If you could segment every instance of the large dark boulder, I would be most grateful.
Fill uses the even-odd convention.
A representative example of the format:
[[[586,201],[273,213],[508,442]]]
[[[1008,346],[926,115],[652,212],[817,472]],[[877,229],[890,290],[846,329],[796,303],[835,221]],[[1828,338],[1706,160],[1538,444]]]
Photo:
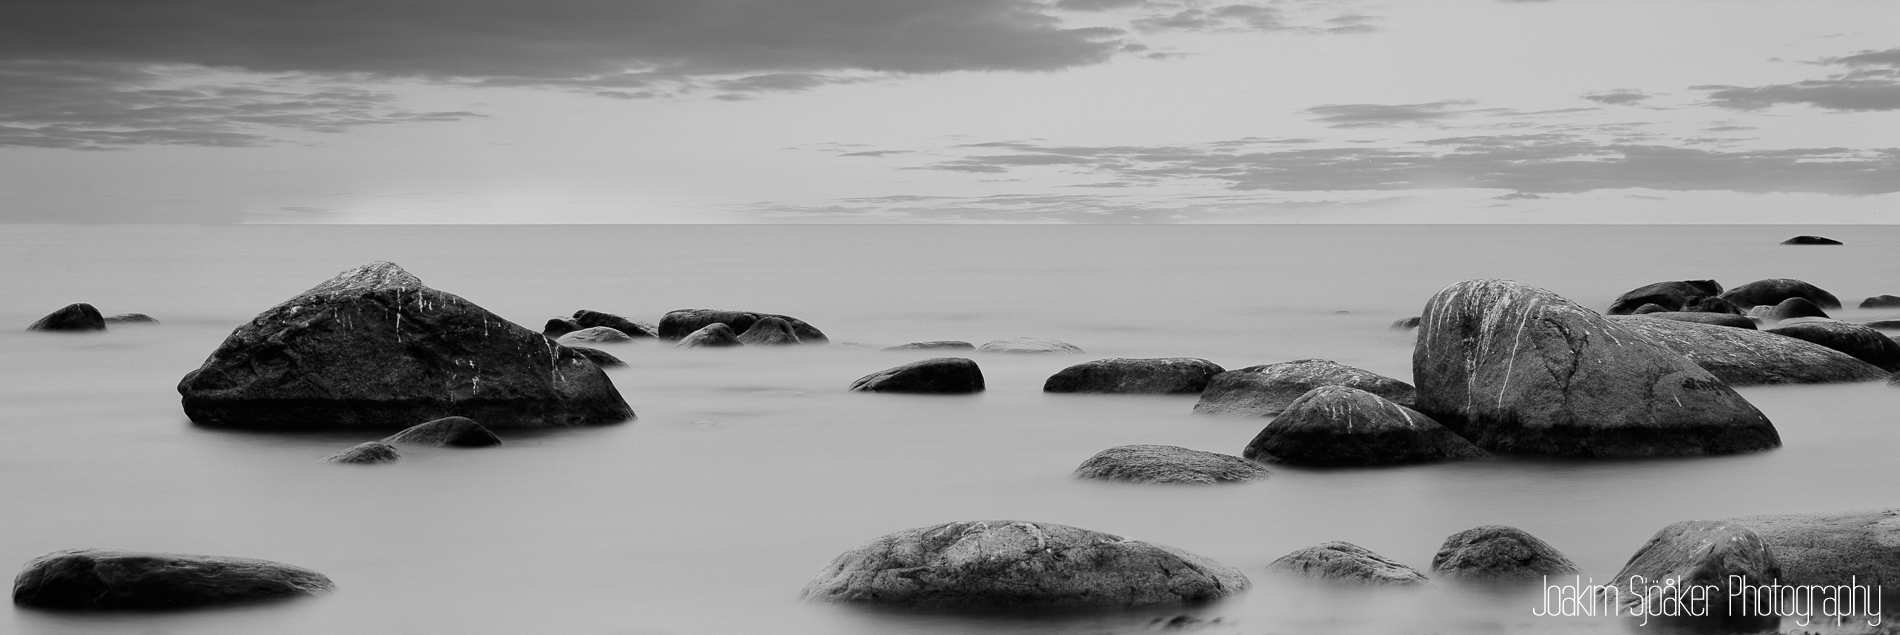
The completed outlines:
[[[1900,296],[1888,295],[1866,297],[1858,306],[1858,308],[1867,309],[1892,308],[1900,307]]]
[[[815,344],[828,343],[828,338],[818,329],[803,321],[789,316],[754,312],[710,309],[683,309],[669,312],[661,320],[657,328],[657,337],[664,339],[677,340],[714,323],[726,324],[734,333],[742,333],[751,328],[754,323],[766,317],[776,317],[790,324],[794,333],[802,343]]]
[[[1642,314],[1647,317],[1677,321],[1690,322],[1750,330],[1759,330],[1755,321],[1743,315],[1725,313],[1703,312],[1662,312]]]
[[[756,321],[746,330],[738,336],[740,342],[748,346],[762,346],[793,345],[801,343],[790,323],[780,318],[769,316]]]
[[[1485,458],[1489,454],[1422,414],[1368,392],[1344,386],[1319,386],[1297,399],[1260,431],[1242,452],[1247,459],[1307,466],[1370,466]]]
[[[850,391],[909,393],[964,394],[985,391],[984,378],[977,364],[969,358],[946,357],[916,361],[867,375],[856,380],[850,387]]]
[[[1619,601],[1627,609],[1641,608],[1648,615],[1668,615],[1666,603],[1683,600],[1690,587],[1715,587],[1708,597],[1709,618],[1741,618],[1741,615],[1728,615],[1728,599],[1732,593],[1739,595],[1741,585],[1766,585],[1785,578],[1775,553],[1763,539],[1748,527],[1732,521],[1694,520],[1675,523],[1660,530],[1639,549],[1612,579],[1620,589]],[[1664,584],[1666,580],[1674,580],[1673,586]]]
[[[361,464],[365,465],[395,462],[400,459],[400,453],[393,447],[385,443],[373,441],[361,443],[338,452],[325,458],[323,462],[345,464]]]
[[[990,341],[979,346],[977,351],[989,353],[1030,354],[1080,354],[1085,352],[1073,344],[1054,339],[1034,337],[1014,337]]]
[[[1211,484],[1260,480],[1268,477],[1269,471],[1258,464],[1239,457],[1164,445],[1128,445],[1106,449],[1085,461],[1071,474],[1076,478],[1159,484]]]
[[[564,345],[592,345],[631,342],[634,338],[612,327],[595,326],[584,328],[564,334],[556,338],[557,343]]]
[[[98,549],[72,549],[49,553],[29,561],[15,579],[12,598],[16,604],[44,608],[74,610],[139,610],[172,609],[322,594],[335,588],[327,577],[305,568],[259,559]]]
[[[1248,588],[1251,582],[1237,569],[1179,549],[1065,525],[1007,520],[948,523],[893,533],[848,551],[834,559],[802,592],[803,599],[928,609],[978,609],[1135,606],[1206,603]]]
[[[1193,409],[1196,414],[1236,416],[1269,416],[1278,414],[1294,401],[1314,388],[1331,385],[1351,387],[1366,391],[1403,405],[1410,405],[1415,398],[1415,387],[1402,381],[1328,360],[1318,359],[1305,359],[1288,362],[1254,366],[1223,372],[1212,378]]]
[[[1878,380],[1886,375],[1881,369],[1851,356],[1816,344],[1763,331],[1659,319],[1653,316],[1618,316],[1613,321],[1682,355],[1731,386],[1857,382]]]
[[[1740,307],[1750,307],[1764,305],[1777,305],[1787,299],[1797,297],[1805,299],[1824,309],[1837,309],[1842,306],[1834,295],[1820,288],[1806,282],[1794,279],[1765,279],[1745,284],[1731,289],[1718,296]]]
[[[886,351],[931,350],[975,350],[975,346],[969,342],[959,341],[927,341],[923,342],[915,342],[884,347],[879,350]]]
[[[1806,341],[1845,353],[1889,372],[1900,371],[1900,345],[1874,328],[1862,325],[1836,321],[1811,321],[1779,326],[1766,332]]]
[[[104,317],[95,307],[86,303],[74,303],[53,312],[32,323],[27,330],[32,331],[86,331],[103,330],[107,328]]]
[[[1782,245],[1844,245],[1841,241],[1825,237],[1809,235],[1799,235],[1786,240],[1780,243]]]
[[[697,330],[680,339],[675,345],[676,348],[717,347],[741,346],[742,344],[731,327],[724,323],[715,322]]]
[[[1579,570],[1575,564],[1551,545],[1518,528],[1500,525],[1486,525],[1458,532],[1448,537],[1434,556],[1431,565],[1431,572],[1439,577],[1472,581],[1510,583],[1539,582],[1545,576],[1558,577],[1577,574]]]
[[[1794,585],[1839,586],[1853,584],[1881,586],[1886,599],[1881,603],[1888,614],[1896,614],[1900,600],[1900,509],[1757,515],[1729,519],[1725,521],[1747,527],[1755,532],[1768,546],[1781,566],[1783,584]]]
[[[149,315],[141,313],[123,313],[104,317],[103,320],[108,325],[159,325],[160,321]]]
[[[401,428],[422,421],[457,415],[480,419],[492,427],[544,427],[607,424],[630,420],[634,415],[606,375],[584,357],[542,335],[509,322],[460,297],[432,289],[393,263],[377,262],[345,272],[266,311],[233,332],[198,369],[186,375],[178,386],[185,412],[199,426],[272,429],[313,428]]]
[[[476,421],[463,417],[446,417],[413,426],[383,439],[383,443],[393,445],[412,445],[442,447],[484,447],[500,445],[502,439]]]
[[[1162,394],[1200,393],[1212,377],[1225,371],[1219,366],[1202,358],[1112,358],[1087,362],[1065,368],[1047,379],[1042,390],[1046,392],[1069,393],[1117,393]]]
[[[1308,578],[1364,585],[1402,586],[1428,583],[1426,576],[1414,569],[1354,544],[1340,540],[1297,550],[1273,561],[1267,567],[1268,571]]]
[[[654,327],[618,315],[584,309],[575,312],[572,317],[575,323],[583,328],[600,327],[606,327],[618,331],[631,338],[655,337]]]
[[[1455,283],[1436,294],[1426,306],[1413,360],[1418,410],[1488,451],[1553,456],[1629,457],[1739,453],[1779,447],[1778,433],[1764,415],[1726,384],[1681,355],[1601,315],[1549,291],[1510,281],[1486,279]],[[1691,323],[1656,320],[1663,324],[1702,326]],[[1750,331],[1707,326],[1741,334]]]
[[[1669,311],[1681,311],[1690,305],[1703,299],[1720,295],[1724,288],[1715,280],[1686,280],[1657,282],[1624,293],[1613,301],[1607,313],[1613,315],[1630,314],[1646,304],[1656,304]]]

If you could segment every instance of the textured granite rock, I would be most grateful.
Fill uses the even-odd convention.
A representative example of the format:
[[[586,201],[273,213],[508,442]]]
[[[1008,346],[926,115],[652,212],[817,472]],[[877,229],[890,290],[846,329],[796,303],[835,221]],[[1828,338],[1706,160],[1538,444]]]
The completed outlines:
[[[1080,465],[1072,474],[1075,478],[1163,484],[1212,484],[1266,479],[1271,472],[1258,464],[1239,457],[1165,445],[1127,445],[1107,449],[1095,455]]]
[[[301,567],[259,559],[98,549],[74,549],[52,552],[29,561],[15,580],[13,595],[15,604],[65,610],[138,610],[173,609],[322,594],[335,587],[324,575]]]

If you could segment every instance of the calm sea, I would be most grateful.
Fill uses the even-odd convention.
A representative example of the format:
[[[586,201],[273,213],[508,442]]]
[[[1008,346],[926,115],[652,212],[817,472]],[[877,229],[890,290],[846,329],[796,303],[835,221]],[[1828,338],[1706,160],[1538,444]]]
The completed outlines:
[[[1778,425],[1785,448],[1735,457],[1581,462],[1513,459],[1384,469],[1312,470],[1278,467],[1264,483],[1202,488],[1107,484],[1069,479],[1076,464],[1107,447],[1148,442],[1237,454],[1265,421],[1192,416],[1193,397],[1043,395],[1042,379],[1071,363],[1106,357],[1200,356],[1229,368],[1319,357],[1410,380],[1411,337],[1387,328],[1448,284],[1475,276],[1520,279],[1602,310],[1618,292],[1659,280],[1711,277],[1731,286],[1766,277],[1799,277],[1831,290],[1851,306],[1865,296],[1900,292],[1900,227],[1625,226],[431,226],[61,227],[0,228],[0,565],[15,566],[48,551],[84,546],[261,557],[307,566],[333,577],[340,591],[319,599],[208,611],[104,616],[7,609],[0,630],[32,634],[635,634],[1142,633],[1154,618],[1191,612],[1229,633],[1622,633],[1634,628],[1618,620],[1533,617],[1534,598],[1447,588],[1351,591],[1282,583],[1260,569],[1288,551],[1330,540],[1351,541],[1424,571],[1445,536],[1481,524],[1517,525],[1555,545],[1598,581],[1607,580],[1656,529],[1679,520],[1765,513],[1897,507],[1900,389],[1877,384],[1739,389]],[[765,350],[677,350],[647,341],[611,349],[632,366],[609,373],[640,419],[605,428],[503,433],[505,446],[479,450],[409,450],[398,464],[367,468],[319,464],[322,457],[376,433],[268,434],[197,429],[182,415],[175,387],[238,323],[340,271],[377,259],[396,261],[434,288],[457,294],[529,328],[584,307],[652,321],[673,308],[726,308],[792,314],[821,328],[839,345]],[[1017,518],[1073,525],[1180,547],[1248,570],[1257,587],[1246,595],[1204,608],[1032,617],[924,615],[802,603],[797,592],[835,555],[885,533],[938,522]],[[1086,349],[1082,357],[976,355],[991,389],[968,398],[847,394],[855,377],[930,355],[878,352],[877,346],[923,340],[983,341],[1012,336],[1055,337]],[[25,333],[24,326],[57,307],[82,300],[110,313],[148,312],[164,325],[85,335]],[[1779,240],[1808,232],[1846,240],[1844,247],[1780,247]],[[1885,315],[1847,308],[1843,318]]]

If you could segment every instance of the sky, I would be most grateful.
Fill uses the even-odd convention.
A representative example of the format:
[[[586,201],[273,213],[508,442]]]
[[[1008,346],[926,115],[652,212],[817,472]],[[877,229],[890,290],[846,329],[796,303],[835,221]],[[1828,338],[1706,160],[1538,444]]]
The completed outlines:
[[[11,0],[0,4],[0,223],[1900,223],[1900,2],[1877,0],[326,0]]]

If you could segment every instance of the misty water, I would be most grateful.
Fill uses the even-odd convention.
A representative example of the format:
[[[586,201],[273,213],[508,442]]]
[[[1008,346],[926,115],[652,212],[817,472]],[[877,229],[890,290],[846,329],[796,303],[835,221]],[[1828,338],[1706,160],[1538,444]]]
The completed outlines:
[[[85,546],[267,558],[313,568],[336,580],[338,592],[319,598],[199,611],[97,615],[10,608],[0,631],[39,634],[595,633],[600,634],[1145,633],[1155,618],[1192,613],[1231,633],[1641,632],[1620,619],[1533,617],[1534,598],[1441,585],[1420,589],[1347,589],[1279,580],[1261,569],[1281,554],[1330,540],[1350,541],[1424,571],[1445,536],[1485,523],[1517,526],[1555,545],[1598,581],[1607,580],[1654,531],[1674,521],[1755,514],[1896,507],[1899,388],[1871,384],[1738,389],[1777,424],[1784,448],[1739,456],[1612,461],[1500,460],[1376,469],[1315,470],[1276,466],[1266,481],[1206,488],[1074,481],[1068,474],[1087,457],[1112,445],[1161,443],[1237,455],[1267,420],[1193,416],[1194,396],[1044,395],[1042,380],[1071,363],[1110,357],[1200,356],[1230,368],[1319,357],[1410,381],[1411,335],[1387,328],[1448,284],[1477,276],[1519,279],[1601,310],[1620,292],[1658,280],[1713,278],[1729,286],[1767,277],[1804,278],[1854,304],[1866,296],[1900,292],[1900,228],[1724,226],[395,226],[61,227],[0,229],[0,346],[0,565],[16,566],[48,551]],[[537,331],[545,319],[587,307],[649,321],[680,307],[788,313],[825,330],[833,346],[684,351],[651,341],[606,347],[631,366],[607,371],[639,418],[618,426],[526,432],[504,429],[497,449],[408,449],[400,463],[370,467],[323,464],[322,457],[385,432],[261,433],[195,428],[182,413],[175,387],[239,323],[343,270],[374,260],[393,260],[428,283]],[[1017,519],[1067,524],[1179,547],[1243,569],[1256,584],[1247,594],[1204,607],[1023,616],[928,614],[801,602],[798,591],[836,554],[893,531],[956,520]],[[1056,337],[1088,351],[1074,356],[968,354],[981,364],[989,391],[957,397],[846,393],[854,378],[932,354],[881,352],[880,346],[941,338],[980,342],[1012,336]],[[25,326],[55,308],[83,300],[108,313],[148,312],[164,324],[77,335],[27,333]],[[1775,243],[1802,232],[1844,239],[1843,247],[1783,247]],[[1861,320],[1893,313],[1847,308],[1836,316]]]

